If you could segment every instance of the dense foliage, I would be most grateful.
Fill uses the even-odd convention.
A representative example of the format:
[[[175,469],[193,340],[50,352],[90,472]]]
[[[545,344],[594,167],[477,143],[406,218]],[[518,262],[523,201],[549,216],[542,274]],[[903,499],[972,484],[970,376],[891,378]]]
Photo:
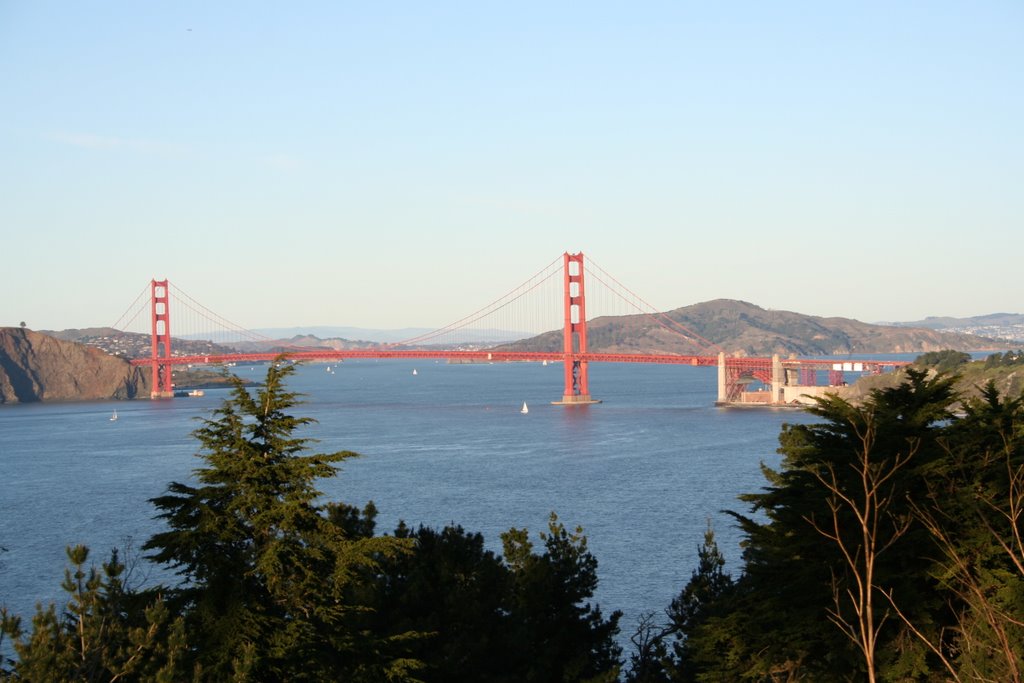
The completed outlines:
[[[72,681],[574,681],[646,683],[729,681],[1024,681],[1024,396],[1003,396],[989,383],[973,399],[957,395],[953,377],[911,367],[901,385],[876,390],[860,405],[832,396],[816,401],[816,423],[784,426],[780,438],[781,466],[763,468],[767,487],[741,497],[750,510],[730,513],[745,535],[742,573],[730,575],[709,524],[690,580],[661,615],[644,614],[636,625],[626,668],[617,641],[619,612],[606,617],[591,601],[599,576],[581,529],[568,530],[554,514],[536,546],[524,528],[502,534],[502,556],[487,549],[482,536],[454,525],[439,530],[401,525],[391,535],[377,535],[373,503],[361,509],[342,503],[321,503],[315,484],[351,453],[313,454],[295,432],[309,421],[288,414],[298,399],[282,385],[290,369],[273,367],[255,395],[236,382],[231,398],[195,433],[203,448],[193,484],[174,483],[153,502],[168,528],[144,544],[152,559],[176,570],[182,580],[175,586],[137,590],[125,585],[123,563],[116,552],[98,570],[86,568],[87,548],[69,548],[65,606],[39,608],[30,625],[0,611],[0,644],[17,656],[0,664],[0,679]]]
[[[986,368],[1017,366],[1024,365],[1024,350],[1011,350],[1004,353],[997,352],[989,355],[985,360],[985,364]]]
[[[321,503],[316,481],[336,475],[335,463],[356,456],[353,452],[309,453],[309,441],[296,435],[311,420],[290,415],[298,397],[283,385],[293,366],[272,364],[262,387],[253,394],[235,378],[231,396],[194,434],[202,446],[193,483],[171,483],[166,494],[152,500],[167,528],[143,544],[149,558],[178,572],[178,584],[137,590],[124,585],[117,552],[99,570],[86,568],[87,548],[69,548],[65,606],[39,608],[27,630],[18,617],[0,611],[0,646],[12,646],[17,659],[0,662],[0,679],[35,681],[575,681],[615,681],[621,653],[616,643],[618,612],[606,618],[588,602],[597,586],[597,565],[579,528],[571,534],[553,515],[540,552],[535,551],[525,529],[511,529],[505,537],[505,559],[485,550],[482,537],[452,526],[443,530],[399,528],[394,535],[375,536],[373,504],[359,510],[343,503]]]
[[[926,367],[929,367],[941,372],[950,372],[955,371],[961,366],[971,361],[971,355],[965,352],[952,350],[942,350],[938,351],[927,352],[918,356],[915,360],[915,364]]]
[[[780,438],[784,459],[779,470],[763,467],[769,485],[761,492],[742,496],[751,506],[751,515],[733,513],[746,534],[743,575],[700,606],[705,618],[683,623],[672,633],[683,642],[662,676],[643,680],[726,681],[1021,681],[1024,662],[1024,409],[1022,398],[1003,399],[991,385],[954,411],[953,378],[911,369],[901,386],[877,391],[858,407],[835,397],[820,399],[811,411],[822,419],[818,424],[785,426]],[[704,567],[682,594],[712,582],[715,564]]]

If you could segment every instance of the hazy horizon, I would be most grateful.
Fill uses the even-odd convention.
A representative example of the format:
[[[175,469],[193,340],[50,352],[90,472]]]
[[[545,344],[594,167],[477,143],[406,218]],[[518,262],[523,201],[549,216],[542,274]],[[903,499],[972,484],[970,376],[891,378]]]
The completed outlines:
[[[322,339],[337,338],[353,341],[366,341],[389,342],[400,341],[441,329],[440,327],[414,327],[368,328],[346,325],[310,324],[281,327],[262,327],[252,328],[249,332],[273,338],[287,339],[294,336],[311,335]],[[930,315],[920,320],[908,321],[880,321],[862,320],[858,322],[876,325],[903,326],[911,326],[932,321],[980,322],[987,319],[999,316],[1024,318],[1024,313],[995,312],[961,317],[938,315]],[[492,330],[471,330],[475,335],[492,334],[497,335],[508,334],[517,339],[533,336],[544,332],[533,332],[496,329]],[[77,329],[100,329],[107,326],[99,325],[87,325],[79,328],[38,328],[38,331],[49,331],[60,332]],[[207,339],[201,334],[185,334],[180,336],[185,339]],[[558,331],[560,327],[545,331]],[[802,314],[799,310],[790,312]]]
[[[564,252],[581,252],[661,311],[722,297],[810,315],[896,321],[1021,309],[1017,273],[1024,236],[1024,40],[1024,4],[1017,2],[702,4],[663,2],[574,6],[532,2],[503,6],[465,2],[396,5],[311,2],[295,7],[195,2],[78,4],[43,1],[0,5],[0,60],[5,106],[0,109],[0,214],[7,295],[0,306],[0,324],[48,328],[112,324],[150,280],[168,278],[208,308],[243,327],[287,327],[329,319],[371,329],[444,326],[509,290]]]

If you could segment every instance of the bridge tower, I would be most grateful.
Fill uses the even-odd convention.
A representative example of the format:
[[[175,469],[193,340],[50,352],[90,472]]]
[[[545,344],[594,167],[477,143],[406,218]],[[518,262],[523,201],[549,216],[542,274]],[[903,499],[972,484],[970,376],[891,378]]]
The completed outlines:
[[[171,339],[169,325],[169,288],[167,280],[158,281],[154,279],[151,283],[151,313],[152,331],[151,364],[152,371],[151,398],[168,398],[173,397],[173,389],[171,377],[172,365],[168,362],[161,362],[161,359],[171,359]]]
[[[563,347],[564,389],[562,400],[552,403],[556,405],[587,405],[601,402],[590,397],[587,362],[583,358],[587,352],[587,339],[583,253],[571,254],[567,252],[563,256],[564,278],[564,314]]]

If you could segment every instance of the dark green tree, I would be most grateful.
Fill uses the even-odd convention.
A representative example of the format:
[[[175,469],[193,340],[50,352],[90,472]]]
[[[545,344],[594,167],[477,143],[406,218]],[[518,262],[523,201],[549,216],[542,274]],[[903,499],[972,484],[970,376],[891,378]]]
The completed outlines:
[[[745,534],[743,574],[704,623],[686,636],[696,680],[918,680],[940,664],[891,609],[886,595],[897,595],[908,618],[924,632],[933,634],[947,622],[948,605],[939,595],[932,571],[938,547],[923,525],[914,520],[914,501],[927,499],[929,474],[945,456],[944,441],[951,422],[952,378],[910,369],[902,385],[873,392],[867,401],[856,406],[834,396],[821,399],[809,410],[821,419],[819,423],[784,426],[780,439],[783,462],[779,471],[762,466],[768,485],[762,492],[741,496],[759,516],[734,514]]]
[[[513,683],[525,681],[615,681],[618,673],[620,650],[615,641],[619,613],[604,620],[599,608],[588,603],[597,584],[596,561],[588,551],[581,530],[570,534],[553,515],[547,533],[541,534],[543,553],[536,553],[525,529],[513,529],[503,535],[505,554],[504,559],[485,549],[483,536],[452,525],[439,530],[422,527],[414,531],[401,524],[394,535],[415,542],[412,553],[394,558],[379,575],[374,627],[388,632],[424,634],[413,642],[413,654],[425,667],[417,674],[422,681]]]
[[[510,660],[513,670],[521,672],[520,680],[531,682],[564,681],[615,681],[621,666],[621,649],[615,641],[621,612],[615,611],[605,620],[599,607],[590,603],[598,582],[596,558],[588,551],[586,538],[579,527],[570,533],[552,512],[547,532],[540,535],[544,545],[544,553],[535,554],[526,529],[512,529],[502,535],[505,561],[514,574],[514,600],[511,611],[513,628],[511,642],[516,644]]]
[[[924,641],[956,680],[996,680],[1016,683],[1024,679],[1024,396],[1002,399],[992,383],[988,383],[979,396],[964,402],[962,417],[951,425],[946,442],[947,457],[934,468],[929,479],[929,496],[915,502],[915,513],[941,549],[934,572],[953,616],[948,629],[929,635],[902,611],[900,595],[890,594],[891,602],[909,628]]]
[[[630,668],[625,678],[626,683],[667,683],[677,681],[695,681],[699,672],[706,678],[718,669],[728,652],[715,644],[711,638],[697,636],[698,631],[715,616],[725,613],[734,584],[730,575],[724,571],[725,559],[718,546],[709,521],[702,545],[698,547],[698,564],[687,584],[666,610],[667,625],[658,624],[651,615],[642,615],[637,628],[631,639],[634,649],[630,656]]]
[[[196,484],[172,483],[167,494],[152,500],[170,530],[154,535],[144,546],[152,559],[175,569],[183,581],[174,594],[175,604],[185,615],[193,659],[204,680],[403,680],[417,665],[403,655],[399,637],[382,640],[360,628],[360,619],[367,607],[351,602],[359,592],[355,585],[382,560],[405,551],[409,542],[389,537],[366,537],[331,519],[324,505],[318,504],[317,480],[336,475],[335,464],[356,455],[348,451],[308,454],[310,441],[294,433],[313,420],[290,415],[299,398],[283,386],[293,367],[282,362],[269,366],[264,385],[252,395],[238,378],[233,378],[231,396],[194,434],[201,443],[204,466],[194,471]]]
[[[412,653],[425,667],[416,675],[425,682],[458,683],[514,682],[521,680],[519,673],[509,665],[509,655],[518,645],[510,640],[513,574],[493,552],[485,549],[483,535],[469,532],[458,526],[447,526],[440,531],[422,526],[413,532],[402,524],[394,536],[414,541],[414,552],[394,558],[379,575],[375,629],[396,634],[412,632],[425,634],[412,644]]]
[[[914,361],[916,365],[932,368],[939,372],[947,373],[954,372],[961,366],[971,361],[971,354],[953,350],[942,350],[927,352],[917,357]]]
[[[991,368],[1024,364],[1024,351],[1019,350],[1015,351],[1010,350],[1003,353],[996,352],[988,356],[985,360],[985,368]]]
[[[60,614],[52,603],[46,608],[38,607],[28,632],[23,631],[20,619],[4,613],[0,616],[0,630],[12,639],[13,648],[18,657],[8,673],[13,680],[38,681],[140,681],[172,682],[186,679],[183,658],[185,651],[184,627],[182,620],[174,618],[158,594],[139,594],[124,588],[122,577],[125,568],[115,549],[100,571],[94,567],[85,569],[89,551],[84,545],[66,548],[71,568],[65,570],[64,589],[68,597]]]
[[[699,650],[692,648],[686,634],[695,633],[712,618],[721,614],[735,586],[730,574],[725,572],[725,559],[716,542],[714,533],[709,521],[702,545],[698,549],[698,566],[693,572],[690,580],[681,592],[672,602],[667,611],[673,637],[673,659],[670,669],[672,681],[694,681],[697,670],[714,671],[727,653],[720,647],[708,648],[709,638],[702,641],[703,649]]]

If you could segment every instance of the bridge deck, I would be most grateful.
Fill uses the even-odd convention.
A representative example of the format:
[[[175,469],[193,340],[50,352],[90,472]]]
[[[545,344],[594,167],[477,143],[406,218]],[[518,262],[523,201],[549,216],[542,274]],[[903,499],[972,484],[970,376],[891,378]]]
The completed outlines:
[[[567,355],[561,352],[526,352],[474,350],[410,350],[388,349],[352,349],[348,350],[322,350],[264,353],[245,353],[214,355],[185,355],[166,358],[143,358],[130,360],[132,365],[145,366],[156,364],[173,365],[224,364],[234,362],[259,362],[272,361],[282,356],[295,361],[322,361],[356,359],[417,359],[462,360],[476,362],[495,362],[538,361],[559,362],[568,359],[572,361],[665,364],[699,366],[717,366],[719,357],[698,355],[587,353]],[[871,371],[907,366],[907,361],[834,359],[781,359],[783,367],[830,370],[837,363],[856,363]],[[769,357],[726,357],[726,364],[738,368],[760,368],[773,361]]]

